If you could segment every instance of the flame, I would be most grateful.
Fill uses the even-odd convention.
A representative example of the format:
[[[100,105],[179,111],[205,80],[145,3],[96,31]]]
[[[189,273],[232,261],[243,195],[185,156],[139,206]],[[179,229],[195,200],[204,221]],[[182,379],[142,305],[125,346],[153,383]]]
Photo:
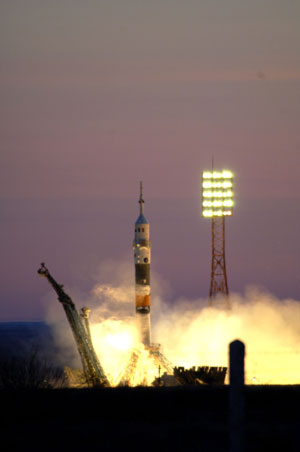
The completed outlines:
[[[109,319],[102,322],[91,325],[91,332],[93,343],[102,364],[106,372],[112,386],[116,386],[123,382],[128,367],[133,359],[133,354],[137,357],[134,365],[126,380],[127,386],[151,386],[154,381],[158,376],[162,367],[150,350],[137,341],[137,332],[134,324],[130,325],[126,322],[114,319]]]
[[[110,381],[114,381],[116,377],[119,373],[121,368],[125,366],[130,354],[132,348],[137,342],[137,334],[135,326],[133,322],[120,320],[113,318],[109,318],[100,322],[91,324],[91,334],[94,347],[100,359],[100,361]]]
[[[132,346],[133,344],[133,338],[128,331],[123,331],[123,332],[111,334],[107,334],[105,338],[104,339],[105,343],[110,347],[116,350],[128,351]]]

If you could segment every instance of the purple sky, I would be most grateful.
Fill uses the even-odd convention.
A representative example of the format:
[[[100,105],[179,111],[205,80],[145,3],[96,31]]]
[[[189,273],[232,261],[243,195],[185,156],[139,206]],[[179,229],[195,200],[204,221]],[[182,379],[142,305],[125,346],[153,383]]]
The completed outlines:
[[[236,174],[236,208],[234,217],[227,221],[227,257],[229,288],[242,293],[247,284],[261,284],[277,296],[299,298],[300,288],[299,252],[300,134],[300,3],[295,0],[203,0],[112,0],[25,0],[2,0],[0,6],[1,98],[0,109],[1,163],[0,167],[1,227],[1,282],[0,320],[38,320],[44,318],[45,306],[41,300],[49,289],[35,272],[43,259],[60,282],[87,290],[93,285],[93,270],[108,258],[133,262],[132,253],[133,226],[138,213],[138,182],[143,179],[145,185],[146,213],[151,225],[153,268],[172,285],[173,296],[204,297],[208,293],[210,268],[210,223],[200,217],[200,173],[210,167],[213,154],[216,167],[233,169]]]

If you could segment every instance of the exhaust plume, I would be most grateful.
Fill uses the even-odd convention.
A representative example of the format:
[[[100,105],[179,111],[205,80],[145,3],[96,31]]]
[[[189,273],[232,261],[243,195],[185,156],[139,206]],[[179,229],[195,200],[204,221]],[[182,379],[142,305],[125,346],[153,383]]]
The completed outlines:
[[[153,341],[162,344],[164,355],[176,366],[228,366],[228,345],[232,340],[241,339],[246,345],[246,384],[292,384],[299,383],[300,368],[298,363],[300,336],[300,302],[290,299],[280,300],[268,292],[251,286],[245,291],[245,295],[234,294],[230,296],[231,310],[225,311],[217,307],[208,307],[208,299],[180,299],[168,303],[168,285],[157,275],[153,274],[152,297],[153,312],[152,321]],[[128,361],[132,348],[139,348],[134,309],[134,277],[132,266],[123,263],[119,264],[109,260],[100,267],[101,280],[93,288],[88,296],[83,299],[73,298],[78,308],[84,305],[91,307],[90,324],[95,349],[103,366],[111,381],[118,382],[118,377]],[[157,373],[145,352],[143,356],[144,370],[139,370],[141,382],[137,376],[135,383],[142,384],[146,381],[151,384],[150,379],[145,378],[147,366],[151,369],[151,379]],[[72,296],[76,291],[69,290]]]

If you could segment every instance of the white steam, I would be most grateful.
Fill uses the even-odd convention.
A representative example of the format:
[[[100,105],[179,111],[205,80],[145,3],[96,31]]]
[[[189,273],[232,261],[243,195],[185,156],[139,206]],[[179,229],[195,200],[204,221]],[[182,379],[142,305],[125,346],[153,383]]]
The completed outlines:
[[[293,300],[279,300],[267,293],[251,288],[246,291],[245,297],[234,295],[230,296],[231,306],[231,311],[225,311],[218,308],[208,308],[196,309],[201,300],[195,300],[192,305],[188,302],[189,309],[185,309],[186,303],[182,300],[171,309],[168,316],[162,316],[155,326],[154,334],[158,336],[163,344],[166,356],[177,365],[188,367],[195,365],[228,366],[228,345],[232,340],[241,339],[246,345],[246,380],[248,384],[290,384],[299,383],[300,379],[299,347],[300,341],[300,303]]]
[[[219,308],[207,308],[208,301],[201,299],[196,300],[180,299],[171,304],[166,301],[168,287],[152,271],[151,290],[151,321],[153,342],[162,343],[164,355],[176,366],[181,365],[186,367],[206,365],[221,366],[228,366],[228,345],[232,340],[241,339],[246,345],[246,380],[248,384],[294,384],[300,382],[299,346],[300,342],[300,302],[293,300],[280,300],[268,293],[254,288],[247,289],[244,296],[230,295],[231,311],[225,311]],[[121,372],[129,358],[132,348],[137,346],[137,335],[135,323],[135,303],[133,266],[124,263],[118,264],[110,260],[100,267],[98,280],[88,296],[77,300],[73,290],[68,290],[78,310],[85,305],[91,308],[90,322],[94,346],[104,369],[111,379]],[[64,331],[69,328],[64,320]],[[71,336],[68,330],[68,341]],[[65,314],[59,314],[60,319]],[[62,324],[56,330],[61,330]]]

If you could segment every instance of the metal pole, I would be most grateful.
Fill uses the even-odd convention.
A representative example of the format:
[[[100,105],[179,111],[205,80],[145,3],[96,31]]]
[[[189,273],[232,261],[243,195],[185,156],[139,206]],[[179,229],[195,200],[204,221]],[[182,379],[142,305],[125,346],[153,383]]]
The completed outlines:
[[[229,428],[230,452],[244,452],[244,422],[245,418],[244,395],[244,369],[245,347],[244,343],[238,340],[231,342],[229,347],[230,359],[230,364],[229,368],[230,372],[229,405]]]

